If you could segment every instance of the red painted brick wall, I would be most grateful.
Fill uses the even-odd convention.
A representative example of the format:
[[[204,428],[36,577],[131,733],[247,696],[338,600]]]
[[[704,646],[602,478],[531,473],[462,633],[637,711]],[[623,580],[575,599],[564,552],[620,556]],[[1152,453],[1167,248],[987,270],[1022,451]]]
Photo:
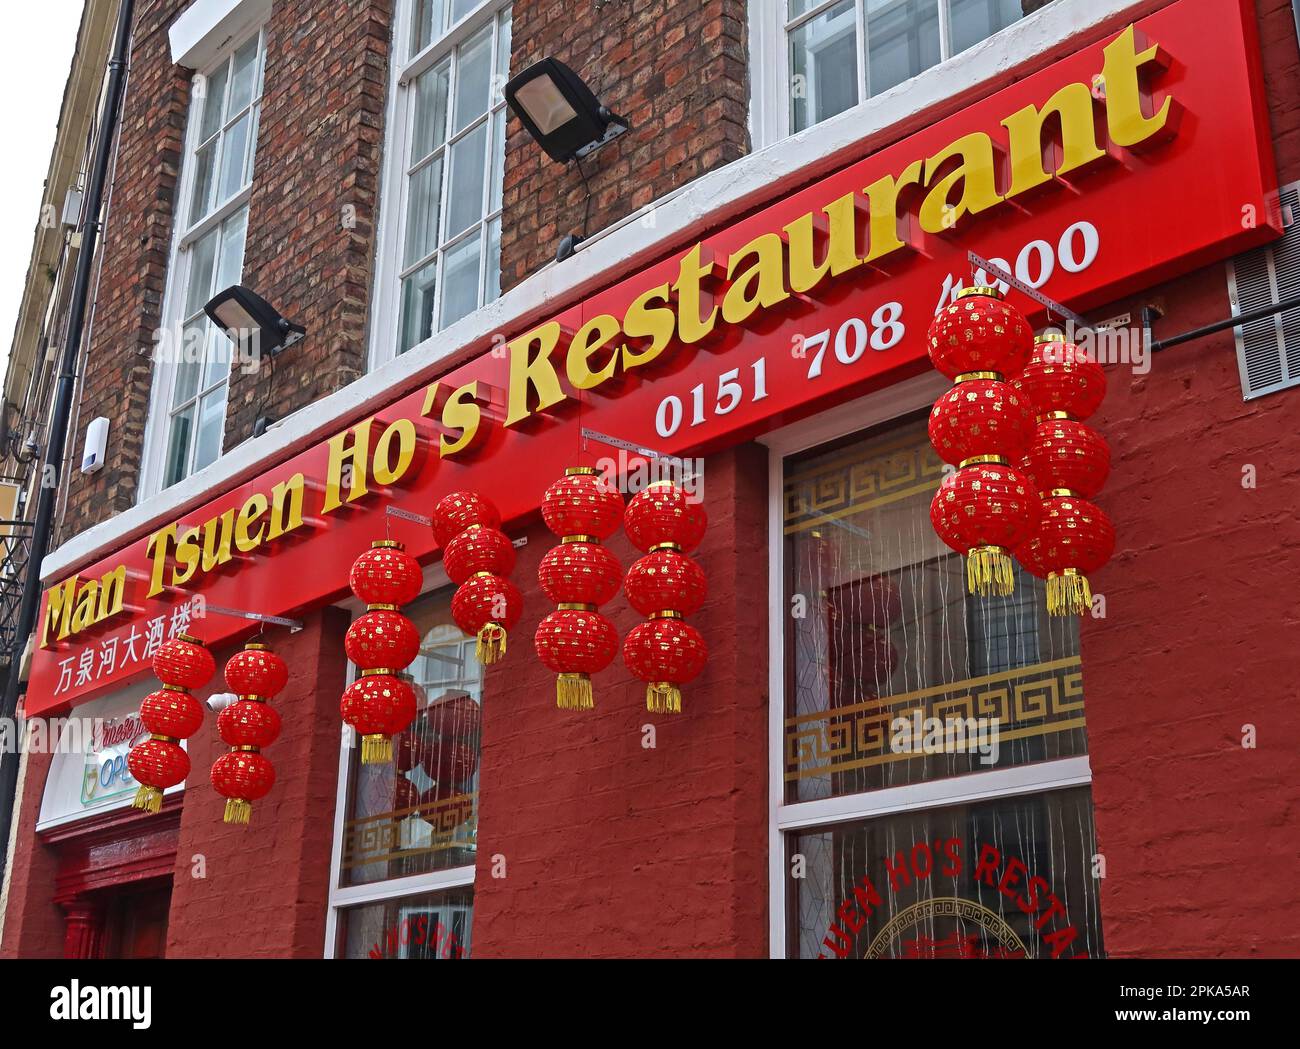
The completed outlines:
[[[513,9],[511,73],[516,73],[543,57],[556,57],[578,72],[608,109],[629,119],[633,129],[584,163],[592,195],[588,231],[594,233],[670,191],[749,152],[746,22],[746,0],[519,0]],[[502,288],[508,289],[552,259],[561,237],[583,230],[587,194],[576,166],[564,167],[548,159],[515,118],[508,123],[502,221]]]
[[[1243,404],[1231,331],[1158,353],[1146,377],[1117,366],[1108,369],[1109,393],[1096,421],[1113,445],[1114,471],[1098,502],[1112,515],[1119,535],[1119,553],[1095,580],[1107,603],[1107,618],[1084,623],[1082,648],[1097,829],[1108,876],[1102,885],[1101,906],[1107,952],[1112,956],[1300,956],[1300,931],[1290,919],[1300,905],[1300,784],[1295,757],[1300,721],[1296,692],[1296,553],[1300,545],[1300,435],[1293,424],[1300,391],[1290,390]],[[1290,5],[1279,0],[1264,0],[1258,13],[1281,181],[1300,179],[1300,61]],[[1167,314],[1157,327],[1157,338],[1216,321],[1230,314],[1223,264],[1117,305],[1117,312],[1163,297]],[[1258,471],[1258,488],[1242,488],[1243,470],[1249,464]],[[1242,749],[1243,725],[1257,730],[1257,749]]]
[[[53,758],[51,754],[29,754],[15,822],[15,847],[9,874],[9,886],[0,951],[0,958],[63,958],[65,926],[63,911],[53,902],[58,864],[58,853],[37,838],[34,829],[39,813],[46,780]]]
[[[681,716],[651,716],[645,711],[644,685],[630,676],[620,659],[595,678],[596,710],[579,714],[556,710],[554,678],[536,659],[530,646],[537,623],[552,607],[534,585],[527,590],[525,617],[513,633],[508,661],[489,670],[485,685],[474,933],[475,957],[765,956],[767,952],[767,762],[766,455],[757,445],[746,445],[707,459],[704,490],[711,526],[697,556],[711,587],[707,605],[693,620],[711,649],[707,669],[685,692]],[[538,562],[558,540],[540,523],[529,530],[513,579],[534,581]],[[606,607],[621,636],[640,620],[620,594]],[[608,545],[626,568],[637,555],[620,532]],[[643,725],[656,727],[657,747],[643,749]],[[506,878],[492,877],[496,855],[505,856]]]
[[[341,610],[329,608],[307,615],[304,630],[292,636],[277,630],[272,644],[293,670],[286,690],[273,701],[285,724],[281,737],[265,751],[277,771],[273,793],[255,805],[249,826],[223,824],[224,801],[212,787],[207,774],[213,760],[227,749],[218,736],[211,715],[189,745],[194,770],[187,784],[177,852],[167,938],[167,957],[268,958],[319,958],[323,952],[340,737],[338,701],[346,685],[343,640],[349,618]],[[198,856],[203,857],[204,879],[192,876]],[[217,654],[219,668],[235,649]]]

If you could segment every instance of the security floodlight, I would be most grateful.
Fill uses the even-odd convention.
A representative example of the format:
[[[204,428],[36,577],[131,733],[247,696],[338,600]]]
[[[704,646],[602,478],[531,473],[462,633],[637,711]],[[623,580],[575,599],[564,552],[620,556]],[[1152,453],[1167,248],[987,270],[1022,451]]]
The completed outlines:
[[[222,329],[236,346],[242,345],[257,333],[256,345],[274,355],[303,338],[307,331],[304,327],[285,318],[263,298],[243,286],[235,285],[220,292],[205,305],[204,312],[218,327]]]
[[[576,158],[580,159],[627,131],[631,125],[627,120],[612,113],[598,100],[579,75],[556,59],[547,57],[531,65],[508,82],[504,92],[506,101],[531,135],[552,159],[564,163]]]

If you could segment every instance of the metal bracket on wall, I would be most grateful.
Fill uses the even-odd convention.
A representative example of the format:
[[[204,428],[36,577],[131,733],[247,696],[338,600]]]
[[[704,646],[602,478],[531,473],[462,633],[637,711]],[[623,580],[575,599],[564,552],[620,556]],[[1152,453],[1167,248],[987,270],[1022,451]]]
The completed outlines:
[[[1244,325],[1300,306],[1300,296],[1294,296],[1276,303],[1231,316],[1220,321],[1199,327],[1162,340],[1152,340],[1152,331],[1154,322],[1164,316],[1162,311],[1153,306],[1143,306],[1141,316],[1144,343],[1153,353],[1228,329]]]

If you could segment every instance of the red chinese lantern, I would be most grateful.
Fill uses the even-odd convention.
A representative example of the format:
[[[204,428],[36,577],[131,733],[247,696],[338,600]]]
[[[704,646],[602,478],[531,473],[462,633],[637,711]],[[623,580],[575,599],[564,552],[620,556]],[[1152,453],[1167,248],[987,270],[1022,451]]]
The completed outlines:
[[[1060,334],[1046,334],[1036,340],[1033,356],[1016,384],[1032,402],[1040,420],[1026,457],[1025,467],[1043,498],[1039,523],[1030,539],[1017,549],[1017,557],[1028,571],[1047,580],[1048,613],[1055,616],[1080,615],[1091,607],[1092,595],[1087,576],[1104,565],[1114,551],[1115,529],[1103,511],[1089,500],[1101,491],[1110,471],[1110,452],[1106,441],[1094,428],[1080,421],[1092,415],[1102,403],[1106,388],[1105,371],[1080,347],[1066,341]]]
[[[374,596],[403,596],[419,588],[411,582],[419,566],[398,557],[388,561],[394,579],[374,586],[376,551],[404,552],[401,544],[390,540],[377,541],[354,565],[349,579],[358,597],[367,601],[367,611],[350,625],[344,640],[347,656],[361,671],[363,676],[344,693],[340,707],[343,720],[354,727],[362,738],[361,757],[362,764],[392,761],[391,737],[405,730],[415,717],[416,703],[412,687],[396,678],[397,672],[406,668],[419,654],[420,634],[414,624],[391,603],[371,601]]]
[[[371,605],[369,610],[352,623],[345,636],[345,650],[348,657],[359,669],[392,668],[401,669],[407,667],[419,655],[420,635],[414,624],[391,607]]]
[[[391,738],[407,729],[416,715],[416,700],[414,690],[406,680],[385,669],[363,670],[361,677],[345,690],[340,706],[342,717],[361,737],[361,759],[363,764],[387,763],[393,760]]]
[[[449,579],[458,585],[477,573],[484,572],[504,577],[514,569],[516,558],[515,549],[508,537],[500,529],[489,526],[474,524],[452,538],[444,548],[443,563]]]
[[[286,686],[288,679],[288,664],[261,642],[250,642],[227,663],[224,674],[227,686],[239,695],[239,700],[222,711],[218,718],[218,729],[222,739],[232,749],[214,762],[210,776],[215,790],[226,799],[224,823],[249,823],[253,803],[268,794],[275,781],[274,766],[260,751],[279,737],[281,718],[269,705],[269,700]]]
[[[628,632],[623,647],[624,662],[636,677],[647,682],[647,708],[654,713],[681,713],[681,685],[688,683],[698,676],[707,662],[707,648],[698,630],[680,620],[680,613],[665,610]]]
[[[1032,483],[1022,474],[1003,463],[992,461],[968,465],[945,477],[931,504],[930,515],[932,524],[939,538],[967,558],[967,579],[969,592],[983,596],[1012,594],[1014,587],[1014,568],[1010,553],[1030,536],[1038,514],[1038,500]]]
[[[180,741],[194,734],[202,723],[202,707],[189,691],[207,684],[215,672],[215,662],[201,641],[187,634],[179,634],[159,647],[152,660],[153,671],[163,684],[163,689],[150,694],[141,705],[140,718],[151,737],[134,746],[128,756],[128,769],[140,785],[132,805],[150,813],[160,812],[165,790],[182,782],[190,771],[190,761]]]
[[[394,540],[381,540],[373,542],[371,549],[360,555],[351,567],[349,582],[352,590],[365,604],[400,606],[413,602],[420,594],[423,583],[423,575],[418,562],[404,550],[403,544]]]
[[[696,549],[702,540],[707,526],[707,516],[700,501],[694,500],[685,490],[669,481],[657,481],[650,484],[635,496],[629,504],[629,512],[624,513],[624,530],[635,547],[644,552],[661,543],[671,543],[687,554]]]
[[[592,467],[572,467],[565,470],[565,476],[553,483],[546,491],[542,505],[543,518],[548,528],[558,536],[590,536],[595,543],[610,538],[618,528],[623,516],[624,501],[621,493]]]
[[[237,747],[229,752],[218,757],[212,767],[210,775],[215,790],[227,799],[224,822],[248,824],[251,813],[252,803],[265,797],[275,785],[275,772],[271,761],[251,747]]]
[[[1035,338],[1030,358],[1022,373],[1009,381],[1027,398],[1038,417],[1053,412],[1066,412],[1072,419],[1088,419],[1102,403],[1106,390],[1106,380],[1103,366],[1090,358],[1085,350],[1056,333],[1046,333]]]
[[[936,401],[930,416],[928,430],[931,443],[943,461],[956,465],[977,456],[996,455],[1015,462],[1023,456],[1035,432],[1034,414],[1027,399],[1006,382],[990,377],[993,373],[977,373],[972,377],[961,377],[954,387]]]
[[[499,528],[501,521],[498,510],[489,500],[475,492],[453,492],[440,500],[435,509],[432,523],[435,539],[440,547],[445,548],[456,535],[473,525],[480,525],[493,528]]]
[[[694,560],[669,545],[656,549],[637,560],[630,568],[624,581],[624,590],[632,607],[642,615],[649,616],[666,609],[673,609],[685,616],[693,615],[702,607],[707,595],[707,582],[703,571]]]
[[[1028,536],[1038,509],[1032,482],[1009,465],[1011,458],[1019,463],[1034,433],[1031,402],[1003,379],[1021,373],[1033,349],[1032,331],[1021,313],[1005,301],[997,288],[962,288],[956,299],[937,314],[928,331],[929,353],[934,367],[957,384],[936,403],[930,419],[930,437],[941,457],[960,468],[944,480],[931,505],[931,521],[942,541],[966,557],[968,590],[979,595],[1009,595],[1014,590],[1014,566],[1010,552]]]
[[[424,720],[428,732],[438,739],[454,739],[470,742],[477,741],[480,732],[481,714],[480,705],[467,695],[459,695],[430,705],[425,711]]]
[[[1056,616],[1081,615],[1091,607],[1092,597],[1088,577],[1103,566],[1113,554],[1116,540],[1114,528],[1105,512],[1088,500],[1071,495],[1053,495],[1043,500],[1041,517],[1031,538],[1018,553],[1022,564],[1035,574],[1047,578],[1047,601],[1049,613]]]
[[[928,347],[931,360],[938,372],[955,381],[963,374],[975,372],[994,372],[1000,379],[1018,375],[1026,365],[1033,348],[1032,330],[1019,310],[1005,302],[1000,291],[993,287],[976,286],[961,289],[953,302],[946,306],[937,314],[928,331]]]
[[[606,603],[618,593],[622,570],[616,557],[604,547],[584,536],[574,536],[563,539],[561,545],[553,548],[543,557],[538,569],[539,585],[549,600],[557,604],[569,603],[599,605]]]
[[[475,492],[456,492],[442,498],[434,512],[434,536],[443,548],[444,566],[449,578],[459,586],[452,603],[453,618],[463,632],[476,638],[476,658],[482,665],[491,665],[503,657],[507,651],[508,634],[522,614],[522,596],[505,577],[514,569],[516,557],[513,544],[500,529],[500,514],[491,501]]]
[[[545,491],[542,506],[543,519],[552,532],[561,537],[561,544],[547,553],[539,566],[538,581],[547,597],[559,607],[541,621],[533,639],[541,662],[557,674],[557,707],[570,711],[594,708],[594,696],[590,676],[610,665],[617,651],[617,633],[611,623],[596,610],[617,593],[622,570],[616,558],[599,544],[616,532],[623,515],[623,496],[591,467],[571,467]]]
[[[517,588],[507,579],[483,571],[464,581],[453,595],[452,606],[453,619],[462,632],[476,639],[476,658],[481,664],[488,665],[495,663],[506,654],[509,631],[514,628],[522,614],[522,597]]]
[[[1039,423],[1024,460],[1024,471],[1040,493],[1062,489],[1087,498],[1093,498],[1102,488],[1110,472],[1110,452],[1108,444],[1098,432],[1086,424],[1069,418],[1062,412],[1050,413]]]
[[[707,597],[707,580],[700,566],[682,551],[699,546],[707,526],[707,516],[702,506],[672,482],[656,482],[638,493],[629,503],[624,515],[625,531],[637,547],[647,552],[630,568],[623,588],[636,611],[651,618],[630,631],[623,645],[624,662],[636,677],[646,682],[647,709],[653,713],[681,713],[682,706],[681,686],[698,676],[707,661],[707,647],[699,631],[681,620],[701,609]]]
[[[536,651],[543,664],[557,675],[557,707],[568,710],[584,710],[594,708],[594,697],[590,677],[609,666],[618,651],[618,635],[612,623],[590,606],[563,606],[544,618],[538,626],[534,639]]]

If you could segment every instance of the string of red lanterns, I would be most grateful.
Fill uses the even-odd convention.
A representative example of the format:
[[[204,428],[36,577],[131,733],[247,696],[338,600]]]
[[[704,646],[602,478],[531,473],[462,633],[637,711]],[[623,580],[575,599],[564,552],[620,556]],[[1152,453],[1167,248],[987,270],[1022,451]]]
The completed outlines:
[[[540,622],[534,637],[534,646],[543,664],[557,674],[557,707],[567,710],[585,710],[595,707],[590,676],[609,666],[618,651],[618,636],[613,624],[597,610],[619,590],[621,569],[617,559],[600,544],[616,532],[623,518],[624,502],[620,492],[601,478],[594,467],[572,467],[547,489],[541,506],[546,527],[562,539],[560,545],[549,551],[538,567],[538,581],[545,595],[559,607]]]
[[[681,713],[682,704],[681,686],[697,677],[707,661],[707,647],[698,630],[682,620],[702,608],[707,596],[707,581],[702,569],[688,554],[699,546],[708,522],[703,507],[670,481],[652,482],[629,502],[623,516],[624,528],[631,542],[645,554],[630,567],[623,585],[630,604],[649,619],[631,630],[623,643],[624,662],[636,677],[647,682],[646,701],[650,713]]]
[[[443,498],[435,509],[432,522],[435,538],[443,550],[443,564],[449,578],[458,588],[452,600],[452,617],[463,633],[476,638],[476,658],[480,664],[491,665],[503,657],[507,651],[508,634],[522,616],[522,596],[507,577],[514,568],[516,556],[513,544],[500,528],[500,515],[494,504],[481,495],[471,492],[454,492]]]
[[[1034,418],[1029,403],[1007,379],[1021,374],[1033,349],[1032,330],[1020,312],[1005,302],[997,288],[977,286],[963,289],[936,316],[928,332],[929,355],[936,369],[956,383],[934,406],[929,421],[929,436],[938,455],[958,469],[945,477],[932,502],[930,514],[935,531],[946,544],[966,557],[968,590],[973,594],[1007,596],[1015,590],[1012,552],[1028,539],[1037,521],[1039,507],[1032,481],[1010,463],[1020,463],[1034,434]]]
[[[139,785],[132,806],[153,814],[161,810],[164,790],[185,780],[190,770],[190,760],[180,741],[193,735],[203,723],[203,707],[191,692],[206,685],[216,671],[215,660],[198,638],[182,633],[164,643],[153,656],[152,669],[164,687],[149,694],[141,703],[140,718],[151,737],[133,746],[128,756],[128,769]]]
[[[391,737],[405,730],[416,717],[415,691],[399,673],[413,662],[419,651],[420,637],[415,625],[397,610],[417,597],[423,584],[419,565],[396,540],[378,540],[354,562],[349,581],[354,594],[368,606],[366,612],[352,623],[345,636],[345,649],[349,659],[357,666],[362,675],[345,691],[340,704],[342,719],[361,735],[361,760],[363,764],[387,763],[392,760]]]
[[[1042,500],[1037,527],[1015,553],[1020,562],[1030,573],[1047,580],[1048,614],[1060,616],[1084,614],[1091,606],[1092,596],[1087,577],[1108,562],[1115,547],[1115,531],[1107,515],[1092,500],[1102,488],[1110,472],[1110,448],[1102,435],[1083,421],[1100,407],[1106,388],[1105,370],[1082,349],[1055,332],[1036,338],[1031,359],[1014,384],[1031,405],[1039,420],[1022,465]]]
[[[219,713],[218,728],[221,738],[232,749],[216,759],[209,774],[216,792],[227,799],[223,819],[225,823],[248,824],[253,803],[266,796],[276,783],[274,765],[260,752],[280,735],[282,719],[268,701],[284,689],[288,680],[288,665],[265,644],[251,641],[229,660],[224,671],[225,683],[239,699]]]

